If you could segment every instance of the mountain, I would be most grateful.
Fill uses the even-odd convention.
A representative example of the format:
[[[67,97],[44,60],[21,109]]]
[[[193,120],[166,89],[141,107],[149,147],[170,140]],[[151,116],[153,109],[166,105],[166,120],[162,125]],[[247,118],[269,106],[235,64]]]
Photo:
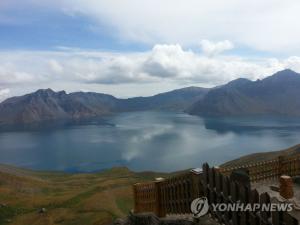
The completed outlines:
[[[284,70],[262,80],[252,81],[242,78],[230,82],[224,85],[210,89],[197,87],[188,87],[167,92],[148,97],[139,97],[124,99],[119,99],[113,96],[105,94],[89,92],[76,92],[68,94],[64,91],[56,92],[50,89],[43,89],[23,96],[10,98],[0,103],[0,124],[11,124],[28,123],[55,120],[74,120],[99,117],[113,113],[148,110],[162,110],[185,111],[191,114],[206,116],[234,116],[257,115],[279,115],[300,116],[300,74],[290,70]]]
[[[300,116],[300,74],[297,73],[291,70],[285,70],[278,72],[273,75],[262,80],[252,81],[245,79],[239,79],[232,81],[227,84],[210,90],[205,96],[190,107],[187,111],[191,114],[207,116],[233,116],[256,115],[279,115]]]
[[[66,120],[83,119],[102,116],[113,113],[130,111],[149,110],[175,110],[182,111],[203,97],[207,93],[208,89],[195,87],[189,87],[164,93],[149,97],[141,97],[125,99],[118,99],[113,96],[104,94],[89,92],[77,92],[68,94],[64,91],[56,92],[50,89],[42,89],[30,94],[18,97],[9,98],[0,104],[0,124],[13,124],[39,122],[53,120]]]
[[[114,99],[114,97],[108,95],[87,93],[83,94],[79,93],[67,94],[64,91],[56,92],[50,89],[42,89],[44,90],[39,90],[33,93],[18,97],[9,98],[0,104],[0,123],[3,124],[29,123],[34,122],[38,122],[50,120],[75,119],[99,116],[109,113],[110,111],[106,104],[107,99]]]
[[[119,109],[122,111],[130,111],[153,110],[166,110],[179,111],[183,111],[190,106],[204,97],[209,90],[208,88],[194,87],[189,87],[175,90],[168,92],[163,93],[148,97],[138,97],[120,100],[119,105]]]

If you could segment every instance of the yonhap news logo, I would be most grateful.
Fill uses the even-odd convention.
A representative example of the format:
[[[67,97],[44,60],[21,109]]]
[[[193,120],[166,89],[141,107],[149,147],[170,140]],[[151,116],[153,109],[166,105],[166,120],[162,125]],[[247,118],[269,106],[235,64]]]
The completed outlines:
[[[215,212],[223,212],[227,211],[236,212],[251,212],[260,211],[265,212],[284,211],[289,212],[293,210],[293,204],[291,203],[267,203],[262,204],[256,203],[254,204],[237,202],[235,203],[231,203],[225,204],[227,203],[210,204],[209,206],[208,199],[205,197],[200,197],[202,198],[197,198],[192,201],[191,206],[191,211],[193,214],[194,218],[199,218],[207,214],[209,210],[210,209]]]
[[[192,203],[191,204],[191,210],[193,214],[194,217],[197,218],[201,217],[207,214],[209,209],[208,200],[206,197],[202,197],[200,198],[194,199]]]

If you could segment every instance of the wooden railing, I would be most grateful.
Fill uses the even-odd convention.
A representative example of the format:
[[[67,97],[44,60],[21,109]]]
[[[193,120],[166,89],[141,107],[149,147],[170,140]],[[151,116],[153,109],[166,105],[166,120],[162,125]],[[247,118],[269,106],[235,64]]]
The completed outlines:
[[[268,193],[259,194],[256,189],[252,190],[247,186],[242,185],[230,180],[229,178],[214,168],[209,168],[208,164],[203,164],[203,186],[204,194],[208,199],[209,205],[221,203],[231,204],[238,203],[254,205],[255,204],[271,204],[271,199]],[[215,211],[210,207],[210,215],[217,220],[222,224],[235,225],[297,225],[299,224],[298,220],[285,211],[264,211],[260,209],[253,211],[219,211]]]
[[[137,213],[144,212],[152,212],[161,217],[163,217],[167,214],[183,214],[190,213],[190,205],[193,199],[198,196],[202,195],[201,182],[201,175],[194,172],[190,172],[182,174],[166,179],[149,183],[138,183],[133,186],[135,205],[134,211]]]
[[[252,182],[256,182],[262,180],[278,178],[283,174],[293,176],[300,175],[300,156],[295,157],[280,157],[275,160],[261,162],[254,164],[248,164],[240,167],[214,168],[209,168],[208,164],[203,164],[203,172],[189,172],[166,179],[153,182],[143,183],[138,183],[133,186],[134,198],[134,213],[152,212],[160,217],[164,217],[169,214],[191,214],[190,206],[192,201],[196,198],[205,196],[209,199],[209,204],[216,203],[233,203],[239,201],[245,203],[270,203],[270,196],[266,193],[259,195],[258,190],[249,190],[249,187],[238,184],[230,180],[229,176],[232,171],[241,168],[247,168]],[[299,222],[289,214],[285,212],[229,212],[216,212],[211,210],[210,214],[223,224],[234,225],[242,225],[246,224],[253,225],[259,224],[264,225],[295,225]]]
[[[200,175],[192,172],[189,173],[178,175],[161,182],[160,185],[161,210],[163,215],[170,214],[190,214],[190,206],[192,201],[196,198],[203,193],[200,177]]]
[[[156,215],[161,216],[160,212],[159,211],[159,207],[158,190],[158,183],[156,182],[150,182],[146,183],[139,183],[134,185],[133,187],[134,199],[135,201],[134,210],[136,213],[145,212],[154,212]]]

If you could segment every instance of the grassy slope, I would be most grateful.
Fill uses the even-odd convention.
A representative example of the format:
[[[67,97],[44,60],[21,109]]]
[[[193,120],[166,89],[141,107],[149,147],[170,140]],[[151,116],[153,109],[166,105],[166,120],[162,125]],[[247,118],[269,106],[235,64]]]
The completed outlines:
[[[125,168],[115,168],[101,173],[85,174],[70,174],[50,172],[36,172],[17,168],[9,166],[0,165],[0,221],[0,225],[6,224],[19,225],[102,225],[110,224],[114,218],[126,216],[133,207],[132,189],[131,184],[138,182],[152,180],[156,177],[167,177],[176,174],[162,174],[149,172],[137,173],[132,172]],[[300,152],[300,144],[291,148],[281,151],[251,154],[229,162],[221,166],[229,166],[274,159],[280,155],[292,155]],[[41,208],[46,208],[47,212],[42,214],[38,213]],[[1,204],[7,205],[2,207]]]
[[[258,153],[256,153],[248,155],[242,157],[225,163],[226,164],[220,165],[223,167],[235,166],[242,165],[246,164],[250,162],[258,162],[275,159],[280,156],[290,156],[298,154],[299,156],[300,150],[300,144],[284,150],[268,152]]]
[[[126,216],[129,210],[133,208],[133,203],[131,187],[133,183],[154,179],[154,177],[163,176],[167,176],[167,174],[157,174],[149,172],[145,173],[134,173],[125,168],[117,168],[100,173],[88,174],[72,174],[44,172],[36,172],[0,165],[0,205],[3,204],[7,205],[0,207],[0,225],[4,224],[23,225],[50,225],[54,224],[67,225],[98,225],[111,223],[114,218]],[[38,213],[40,208],[47,208],[47,213]]]

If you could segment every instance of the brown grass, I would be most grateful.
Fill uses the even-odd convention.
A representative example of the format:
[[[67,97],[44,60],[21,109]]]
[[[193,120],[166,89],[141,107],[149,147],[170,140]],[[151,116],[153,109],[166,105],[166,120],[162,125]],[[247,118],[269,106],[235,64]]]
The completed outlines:
[[[110,224],[115,218],[124,217],[133,206],[133,200],[131,187],[134,183],[153,179],[159,176],[169,176],[166,174],[157,174],[149,172],[145,173],[134,173],[125,168],[115,168],[101,173],[87,174],[71,174],[44,172],[36,172],[0,165],[0,204],[5,204],[6,206],[0,208],[0,225],[6,224],[17,225],[101,225]],[[47,208],[46,213],[39,213],[40,208]]]

